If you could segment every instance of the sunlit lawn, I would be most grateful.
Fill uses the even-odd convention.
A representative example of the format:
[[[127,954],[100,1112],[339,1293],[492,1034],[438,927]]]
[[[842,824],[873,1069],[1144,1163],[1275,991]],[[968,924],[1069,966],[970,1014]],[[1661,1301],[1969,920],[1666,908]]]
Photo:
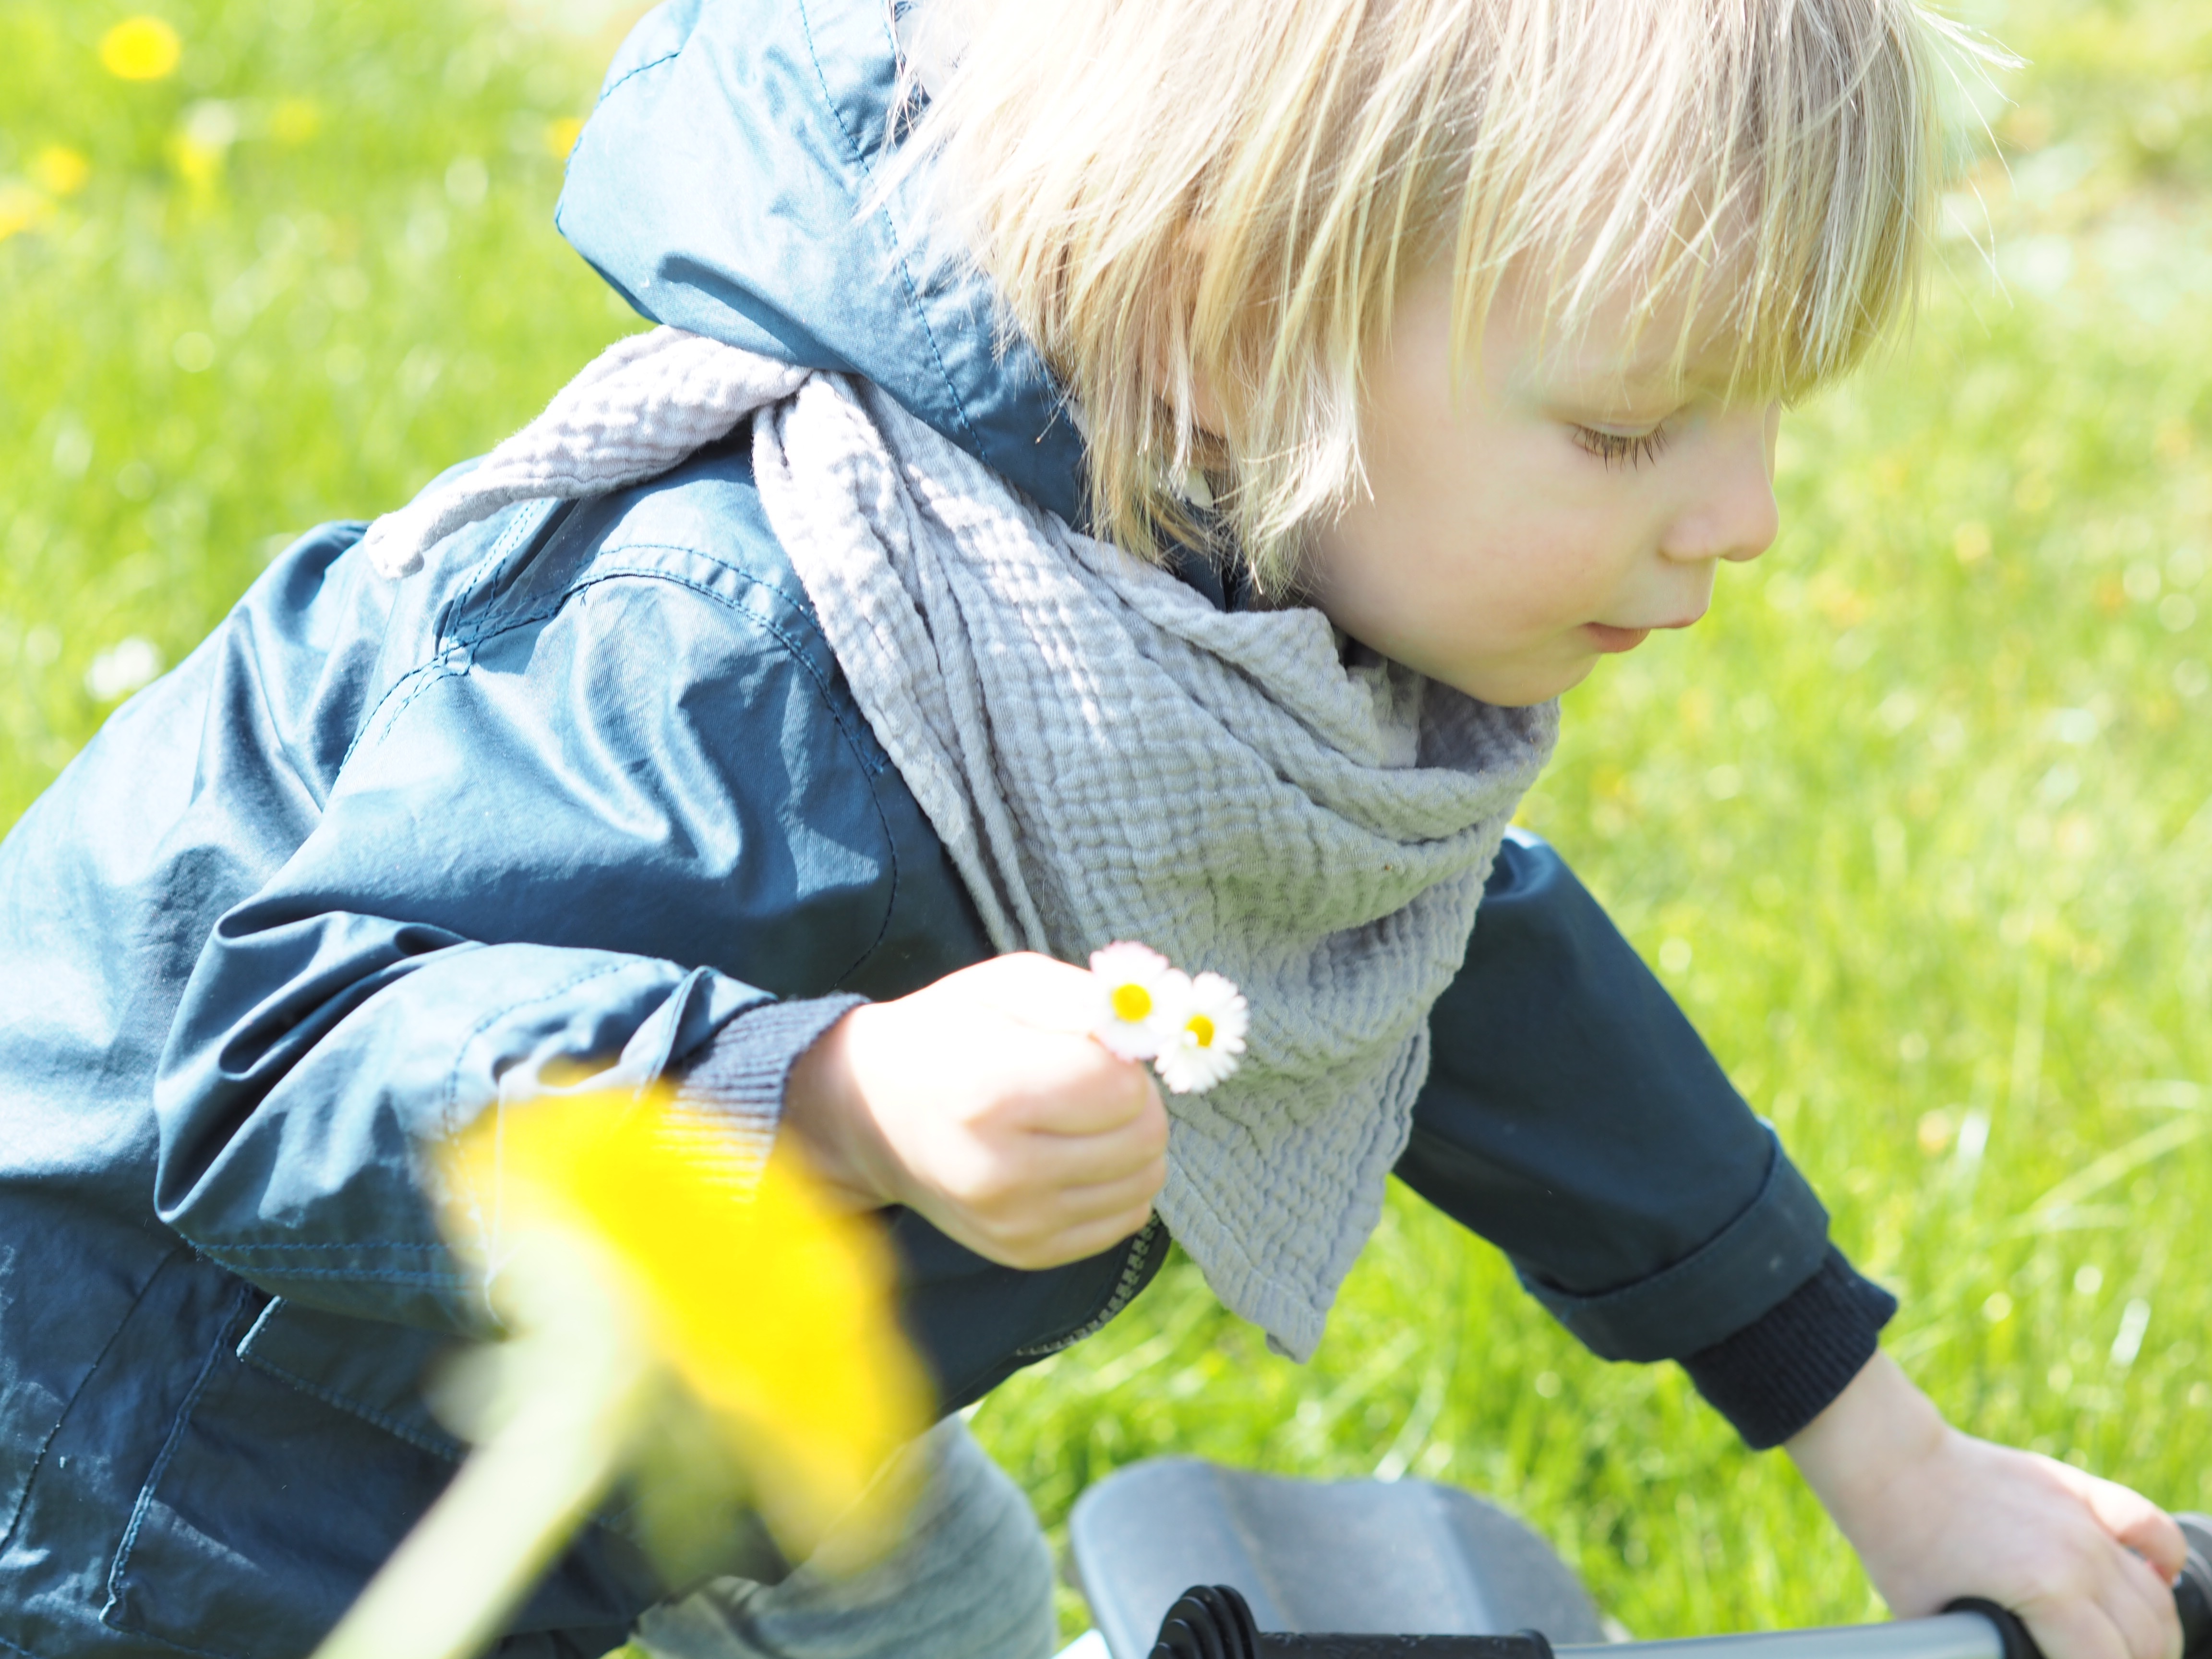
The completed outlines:
[[[1525,815],[1565,850],[1669,981],[1830,1201],[1841,1241],[1905,1298],[1891,1346],[1960,1422],[2094,1465],[2174,1505],[2212,1505],[2212,1279],[2200,1258],[2212,1185],[2212,15],[2190,6],[2024,3],[1980,19],[2033,58],[1996,121],[2005,154],[1954,201],[1948,270],[1908,346],[1858,385],[1794,417],[1784,438],[1783,544],[1757,567],[1725,572],[1713,622],[1651,645],[1572,696],[1562,756]],[[170,78],[126,83],[95,52],[116,8],[21,0],[1,15],[0,430],[0,823],[21,809],[146,670],[190,648],[284,535],[321,518],[372,514],[512,428],[628,320],[548,227],[568,120],[583,112],[608,43],[516,16],[422,1],[164,4],[185,49]],[[977,1425],[1056,1523],[1083,1485],[1126,1461],[1170,1450],[1322,1475],[1401,1469],[1473,1485],[1519,1509],[1575,1560],[1608,1610],[1643,1635],[1859,1618],[1874,1612],[1864,1583],[1779,1457],[1747,1455],[1672,1370],[1594,1363],[1524,1300],[1498,1257],[1407,1200],[1395,1203],[1310,1369],[1272,1359],[1181,1265],[1107,1334],[1001,1389]]]

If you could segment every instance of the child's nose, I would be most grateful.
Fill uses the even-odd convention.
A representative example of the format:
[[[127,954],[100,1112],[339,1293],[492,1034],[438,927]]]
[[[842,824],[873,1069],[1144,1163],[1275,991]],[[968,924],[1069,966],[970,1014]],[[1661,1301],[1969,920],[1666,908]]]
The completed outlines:
[[[1716,420],[1693,484],[1661,547],[1668,557],[1685,562],[1723,559],[1741,562],[1756,559],[1769,549],[1778,534],[1778,511],[1771,483],[1778,410],[1771,409],[1732,412]]]

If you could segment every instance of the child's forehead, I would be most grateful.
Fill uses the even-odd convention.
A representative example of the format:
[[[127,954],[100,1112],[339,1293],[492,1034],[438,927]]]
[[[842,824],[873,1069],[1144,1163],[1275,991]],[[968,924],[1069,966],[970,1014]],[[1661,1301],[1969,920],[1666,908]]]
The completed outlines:
[[[1742,361],[1740,313],[1726,283],[1705,284],[1701,292],[1652,293],[1624,282],[1579,301],[1573,295],[1545,296],[1525,287],[1502,294],[1486,331],[1485,350],[1504,350],[1509,374],[1534,392],[1585,402],[1627,405],[1725,396],[1741,378]]]

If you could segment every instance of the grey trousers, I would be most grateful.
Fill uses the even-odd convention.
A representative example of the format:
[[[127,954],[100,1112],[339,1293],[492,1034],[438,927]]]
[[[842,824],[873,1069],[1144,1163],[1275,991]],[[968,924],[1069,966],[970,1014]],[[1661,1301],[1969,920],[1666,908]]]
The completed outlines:
[[[900,1545],[888,1557],[854,1576],[836,1578],[802,1567],[777,1586],[726,1577],[646,1613],[633,1640],[655,1659],[1047,1659],[1055,1647],[1050,1553],[1024,1493],[982,1452],[957,1417],[941,1422],[904,1455],[928,1460],[929,1474]]]

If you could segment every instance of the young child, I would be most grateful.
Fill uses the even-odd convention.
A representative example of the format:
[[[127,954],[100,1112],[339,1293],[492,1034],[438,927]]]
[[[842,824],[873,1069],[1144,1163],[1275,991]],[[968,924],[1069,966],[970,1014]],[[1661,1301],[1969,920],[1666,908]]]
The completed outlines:
[[[1756,558],[1776,532],[1769,477],[1777,404],[1846,370],[1905,300],[1935,181],[1937,25],[1907,0],[670,0],[626,45],[571,167],[561,228],[660,331],[616,348],[517,440],[375,527],[326,526],[283,554],[190,660],[124,708],[0,848],[0,1644],[28,1656],[305,1655],[443,1485],[459,1450],[419,1401],[422,1368],[488,1316],[439,1238],[418,1181],[424,1143],[550,1092],[665,1082],[763,1153],[785,1133],[885,1224],[906,1268],[905,1310],[950,1412],[1112,1318],[1157,1272],[1170,1234],[1281,1352],[1307,1357],[1393,1172],[1511,1254],[1531,1291],[1601,1355],[1680,1363],[1753,1446],[1785,1444],[1900,1614],[1975,1593],[2020,1607],[2053,1659],[2172,1659],[2174,1525],[2132,1492],[1951,1430],[1875,1345],[1893,1304],[1831,1247],[1819,1201],[1557,855],[1505,826],[1552,744],[1554,698],[1606,655],[1703,616],[1720,561]],[[611,1521],[594,1525],[515,1621],[502,1653],[593,1655],[633,1628],[662,1652],[1036,1659],[1049,1641],[1048,1583],[1034,1522],[951,1421],[933,1437],[946,1471],[891,1565],[853,1583],[773,1574],[732,1546],[732,1577],[675,1602]],[[1069,1028],[1073,963],[1122,937],[1238,980],[1253,1004],[1246,1066],[1212,1093],[1163,1099],[1147,1073]]]

